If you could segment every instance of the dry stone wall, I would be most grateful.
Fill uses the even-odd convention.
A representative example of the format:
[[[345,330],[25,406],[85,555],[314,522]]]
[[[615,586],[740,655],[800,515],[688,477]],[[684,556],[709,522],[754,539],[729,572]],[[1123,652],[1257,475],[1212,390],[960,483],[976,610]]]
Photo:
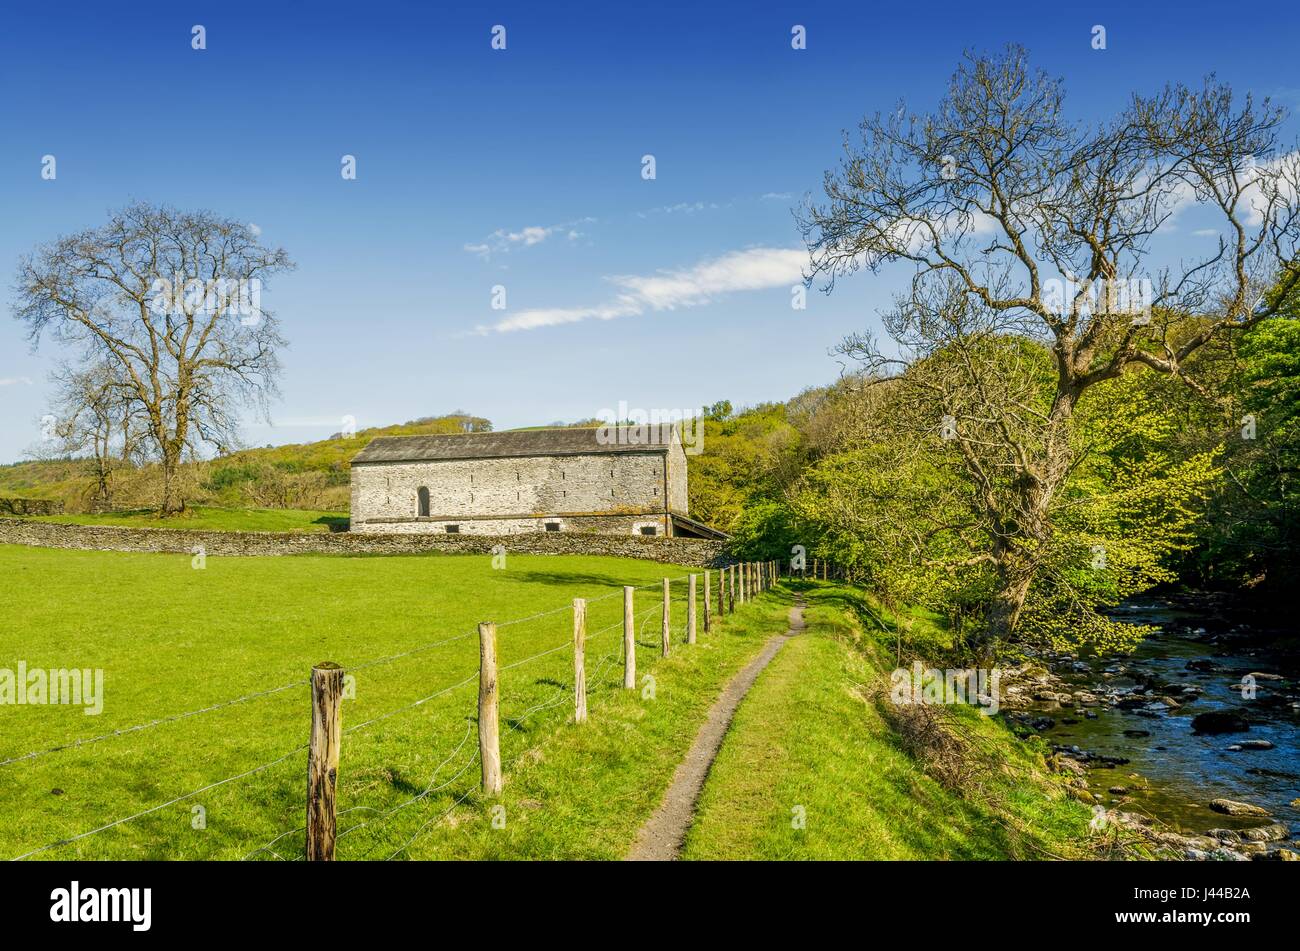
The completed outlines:
[[[0,498],[0,515],[54,515],[63,513],[64,506],[61,501],[45,499],[12,498]]]
[[[15,518],[0,518],[0,543],[69,549],[138,552],[192,553],[195,548],[202,548],[207,556],[273,556],[299,554],[491,554],[495,546],[502,545],[507,553],[540,554],[601,555],[637,558],[696,567],[716,566],[730,563],[722,542],[696,539],[586,533],[540,532],[507,536],[467,535],[337,533],[327,534],[207,531],[62,524]]]

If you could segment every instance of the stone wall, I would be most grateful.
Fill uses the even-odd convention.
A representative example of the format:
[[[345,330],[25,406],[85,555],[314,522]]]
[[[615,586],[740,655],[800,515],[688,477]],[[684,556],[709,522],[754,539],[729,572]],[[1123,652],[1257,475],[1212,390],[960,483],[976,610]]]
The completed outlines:
[[[359,533],[446,533],[448,524],[461,534],[508,536],[546,532],[545,523],[558,523],[560,532],[616,534],[639,534],[642,526],[651,526],[659,536],[669,533],[668,517],[662,514],[647,514],[636,513],[619,515],[561,515],[520,518],[486,518],[480,517],[438,518],[373,519],[356,523],[352,530]]]
[[[680,437],[675,434],[666,455],[667,479],[667,494],[670,511],[685,515],[689,513],[687,458]]]
[[[274,556],[296,554],[491,554],[495,545],[503,545],[507,553],[599,555],[637,558],[696,567],[730,564],[722,542],[696,539],[555,532],[536,532],[512,536],[405,534],[323,534],[207,531],[62,524],[0,517],[0,543],[69,549],[138,552],[190,553],[198,546],[209,556]]]
[[[53,515],[62,514],[64,507],[61,501],[45,499],[11,498],[0,498],[0,514],[7,515]]]
[[[424,486],[430,494],[429,517],[444,521],[473,516],[516,519],[547,515],[665,511],[665,454],[664,450],[631,453],[379,463],[357,463],[352,466],[351,512],[354,525],[374,519],[408,519],[418,516],[418,490]]]

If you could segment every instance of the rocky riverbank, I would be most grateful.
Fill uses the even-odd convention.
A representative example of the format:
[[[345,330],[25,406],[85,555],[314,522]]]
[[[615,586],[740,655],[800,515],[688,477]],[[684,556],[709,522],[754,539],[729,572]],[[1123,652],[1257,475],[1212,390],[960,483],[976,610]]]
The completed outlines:
[[[1215,613],[1207,619],[1193,606],[1166,601],[1126,606],[1136,623],[1156,623],[1162,629],[1131,657],[1088,658],[1066,653],[1032,654],[1027,663],[1003,671],[1001,689],[1002,714],[1020,736],[1040,736],[1049,744],[1051,767],[1067,776],[1073,795],[1094,807],[1096,826],[1111,825],[1144,842],[1156,854],[1174,858],[1231,860],[1264,859],[1300,860],[1300,841],[1292,835],[1300,812],[1300,775],[1295,774],[1300,693],[1290,655],[1271,648],[1258,630]]]

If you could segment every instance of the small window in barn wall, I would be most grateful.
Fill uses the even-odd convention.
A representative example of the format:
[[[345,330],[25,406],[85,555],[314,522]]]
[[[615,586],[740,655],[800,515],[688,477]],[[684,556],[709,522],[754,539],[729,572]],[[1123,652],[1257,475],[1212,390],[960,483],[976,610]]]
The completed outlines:
[[[550,532],[558,532],[561,530],[561,526],[559,522],[544,522],[545,531]]]
[[[640,534],[648,536],[653,536],[657,535],[657,527],[652,525],[648,526],[642,526],[640,529]]]
[[[459,524],[448,524],[444,526],[446,533],[452,534],[459,533],[460,529]]]
[[[428,517],[430,514],[430,498],[428,488],[422,486],[417,490],[418,510],[419,517]]]

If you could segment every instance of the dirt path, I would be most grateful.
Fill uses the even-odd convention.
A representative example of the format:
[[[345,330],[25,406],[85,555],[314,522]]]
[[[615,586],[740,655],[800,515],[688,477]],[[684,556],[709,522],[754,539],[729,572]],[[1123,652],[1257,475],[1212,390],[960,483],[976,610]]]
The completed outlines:
[[[788,639],[804,630],[802,600],[789,611],[789,630],[770,639],[757,657],[733,677],[709,712],[707,719],[683,761],[679,764],[671,784],[660,806],[641,828],[636,843],[625,859],[631,861],[660,861],[677,859],[694,815],[695,805],[736,710],[760,673],[778,653]]]

